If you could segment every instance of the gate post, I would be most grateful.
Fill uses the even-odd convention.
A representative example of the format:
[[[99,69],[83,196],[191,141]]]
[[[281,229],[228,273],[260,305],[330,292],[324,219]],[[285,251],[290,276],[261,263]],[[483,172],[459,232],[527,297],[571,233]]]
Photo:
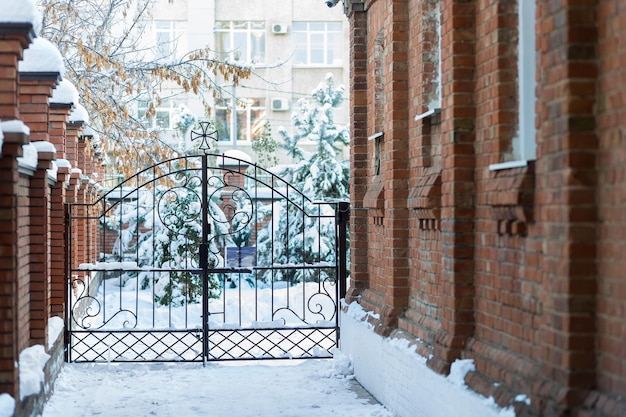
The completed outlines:
[[[350,202],[339,202],[336,208],[336,222],[338,246],[337,250],[338,252],[338,270],[339,292],[339,299],[341,299],[345,297],[347,290],[347,249],[348,251],[347,242],[347,229],[349,221],[350,207]],[[339,300],[338,301],[338,308],[339,306]]]
[[[209,317],[208,294],[208,236],[210,233],[210,228],[208,222],[208,159],[207,154],[202,154],[202,194],[201,199],[202,221],[202,235],[199,253],[200,270],[202,274],[202,307],[203,355],[203,366],[206,366],[209,353],[209,345],[208,336],[209,332],[208,323]]]

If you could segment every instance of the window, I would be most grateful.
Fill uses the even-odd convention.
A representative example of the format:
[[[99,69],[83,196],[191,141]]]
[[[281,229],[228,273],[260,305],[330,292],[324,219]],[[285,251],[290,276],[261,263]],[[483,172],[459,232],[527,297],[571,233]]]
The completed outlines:
[[[384,62],[385,56],[384,33],[381,29],[375,39],[373,54],[373,65],[370,67],[373,68],[374,100],[374,134],[367,138],[373,145],[373,175],[378,176],[381,172],[384,123],[384,110],[386,102],[385,89],[385,83]]]
[[[536,115],[535,111],[536,97],[536,36],[535,29],[536,17],[535,13],[536,9],[535,1],[518,0],[518,34],[517,57],[517,95],[518,101],[517,112],[518,118],[517,131],[512,139],[510,153],[506,158],[510,161],[490,165],[490,169],[494,170],[526,166],[528,161],[536,159]]]
[[[374,72],[373,76],[374,78],[374,127],[375,133],[384,132],[384,110],[386,102],[386,98],[384,90],[386,81],[385,82],[384,63],[384,34],[381,29],[375,40],[374,51],[374,66],[373,64]]]
[[[240,60],[247,63],[251,62],[260,63],[265,63],[265,22],[247,21],[218,21],[215,26],[216,36],[216,50],[224,54],[234,60]]]
[[[237,119],[232,119],[232,99],[222,99],[216,101],[215,110],[216,122],[218,133],[218,140],[222,142],[246,141],[250,141],[260,136],[264,130],[265,116],[265,99],[238,99],[236,109]]]
[[[517,136],[513,140],[513,155],[514,159],[523,161],[536,159],[536,130],[535,123],[536,119],[535,108],[536,99],[535,95],[536,87],[536,51],[535,46],[536,36],[535,32],[536,10],[536,5],[535,1],[518,0],[518,7],[519,36],[518,53],[518,94],[519,128]]]
[[[157,58],[163,59],[181,57],[186,51],[186,43],[183,34],[183,22],[165,20],[167,21],[157,21],[155,22]]]
[[[424,46],[424,59],[425,63],[422,69],[423,79],[423,107],[426,111],[416,116],[414,120],[419,120],[439,112],[442,106],[442,79],[441,75],[442,71],[442,43],[440,1],[436,0],[435,1],[425,2],[422,5],[424,12],[422,24],[422,30],[420,31],[421,41]]]
[[[137,103],[137,113],[138,119],[145,121],[146,128],[153,128],[158,127],[164,130],[175,128],[175,114],[180,105],[177,101],[170,99],[163,99],[160,104],[152,104],[145,100],[139,100]]]
[[[299,65],[317,65],[338,66],[342,65],[342,43],[343,35],[341,22],[293,22],[292,29],[295,45],[294,64]]]

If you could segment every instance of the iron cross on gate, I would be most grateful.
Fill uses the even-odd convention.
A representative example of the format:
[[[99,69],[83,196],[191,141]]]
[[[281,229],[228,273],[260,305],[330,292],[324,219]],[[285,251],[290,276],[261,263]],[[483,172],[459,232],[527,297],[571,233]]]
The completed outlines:
[[[217,130],[211,122],[207,121],[203,121],[199,122],[200,132],[192,130],[191,133],[191,140],[194,141],[199,138],[201,138],[200,146],[198,148],[206,154],[208,154],[211,149],[212,145],[208,140],[209,138],[216,142],[217,142]]]

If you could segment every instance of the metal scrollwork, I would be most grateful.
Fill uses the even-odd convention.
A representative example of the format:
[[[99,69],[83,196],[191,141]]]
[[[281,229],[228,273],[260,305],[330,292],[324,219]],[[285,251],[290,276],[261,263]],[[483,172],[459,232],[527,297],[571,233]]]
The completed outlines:
[[[137,325],[137,315],[131,310],[120,308],[110,317],[102,317],[102,322],[95,326],[92,320],[103,315],[103,310],[101,302],[97,297],[90,295],[83,279],[75,277],[74,282],[75,288],[81,288],[72,306],[71,315],[73,323],[81,329],[88,330],[101,329],[108,325],[122,315],[127,315],[130,317],[122,322],[122,329],[135,328]]]
[[[180,225],[193,222],[198,222],[201,215],[201,197],[194,191],[184,187],[177,187],[169,190],[164,193],[159,200],[157,207],[159,216],[164,226],[170,230],[173,234],[180,234],[182,229]]]

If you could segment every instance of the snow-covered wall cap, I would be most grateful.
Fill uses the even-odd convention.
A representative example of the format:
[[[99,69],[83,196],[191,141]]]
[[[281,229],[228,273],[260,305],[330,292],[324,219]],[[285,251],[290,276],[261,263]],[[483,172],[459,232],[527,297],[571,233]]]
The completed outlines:
[[[55,145],[48,141],[34,141],[36,142],[31,142],[38,152],[44,153],[45,152],[51,152],[56,154],[56,150]]]
[[[36,170],[37,166],[38,158],[38,152],[36,147],[31,143],[27,143],[29,144],[22,145],[23,152],[23,156],[17,158],[19,167],[26,168],[33,170]]]
[[[10,120],[8,121],[4,121],[0,122],[0,129],[5,133],[23,133],[29,135],[30,133],[30,128],[24,124],[21,120]]]
[[[80,175],[82,175],[82,170],[79,168],[72,168],[70,172],[72,173],[70,174],[74,174],[76,173]]]
[[[227,157],[232,158],[238,159],[248,163],[248,164],[252,164],[252,158],[246,153],[240,150],[234,149],[224,151],[223,155]],[[239,161],[234,161],[227,159],[222,160],[220,159],[218,164],[225,164],[227,165],[232,163],[236,163]]]
[[[5,23],[29,23],[33,25],[33,29],[36,35],[41,34],[42,24],[42,16],[34,0],[0,0],[0,10],[2,11],[0,15],[0,24]]]
[[[66,168],[71,169],[71,164],[68,160],[63,158],[60,158],[55,161],[58,168]]]
[[[80,104],[76,102],[74,103],[75,107],[69,117],[69,121],[72,122],[78,122],[89,123],[89,116],[87,111],[85,107]]]
[[[96,135],[96,134],[92,127],[90,126],[85,126],[83,130],[83,136],[88,136],[92,137]]]
[[[29,48],[24,51],[24,56],[23,60],[19,62],[19,72],[55,72],[60,73],[62,77],[65,73],[65,67],[63,59],[57,47],[52,43],[46,39],[40,37],[35,39],[29,47]]]
[[[69,81],[67,79],[63,79],[55,89],[54,88],[52,99],[51,97],[50,103],[67,104],[78,103],[79,96],[78,91],[74,85]]]

